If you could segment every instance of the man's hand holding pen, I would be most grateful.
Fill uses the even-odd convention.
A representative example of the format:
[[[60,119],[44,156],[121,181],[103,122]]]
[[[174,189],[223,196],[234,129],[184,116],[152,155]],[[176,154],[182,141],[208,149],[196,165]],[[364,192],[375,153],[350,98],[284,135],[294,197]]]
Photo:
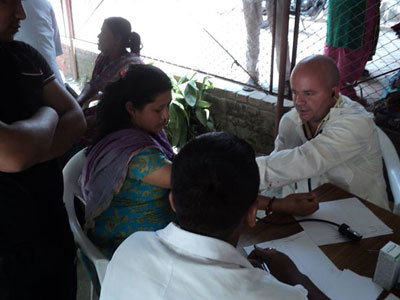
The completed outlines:
[[[262,268],[263,264],[264,264],[272,275],[278,280],[292,286],[300,284],[308,291],[307,299],[314,300],[314,299],[323,300],[330,299],[318,289],[307,276],[300,272],[292,260],[285,254],[273,248],[269,248],[263,249],[255,245],[253,251],[249,254],[248,259],[253,265],[253,266]]]
[[[264,270],[265,266],[269,272],[276,278],[281,281],[290,285],[294,285],[298,283],[299,277],[304,276],[297,268],[291,259],[285,254],[279,251],[274,248],[270,248],[262,249],[255,245],[255,249],[249,254],[248,258],[251,262],[255,261],[259,263],[259,267],[263,268]],[[262,266],[264,263],[264,268]]]

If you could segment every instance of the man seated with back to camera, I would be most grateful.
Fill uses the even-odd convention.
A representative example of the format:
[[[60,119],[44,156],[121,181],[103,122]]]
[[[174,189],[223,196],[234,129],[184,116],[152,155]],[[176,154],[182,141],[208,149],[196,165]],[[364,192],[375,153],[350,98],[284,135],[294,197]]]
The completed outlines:
[[[341,94],[339,86],[339,73],[335,62],[327,56],[319,55],[312,55],[299,62],[294,69],[291,76],[294,108],[283,116],[280,122],[278,135],[275,142],[275,149],[270,155],[257,158],[261,180],[260,188],[272,191],[282,187],[283,194],[292,193],[296,189],[300,191],[311,190],[318,186],[328,182],[386,209],[389,207],[386,192],[386,186],[383,173],[382,157],[379,144],[377,128],[373,120],[373,116],[365,110],[363,106]],[[274,211],[275,202],[266,197],[261,199],[264,207],[269,206],[271,211]]]
[[[255,159],[254,151],[248,143],[230,134],[220,132],[201,135],[185,145],[174,159],[171,178],[172,188],[169,199],[172,208],[176,213],[178,224],[170,223],[166,228],[153,232],[136,232],[126,239],[116,251],[108,266],[100,298],[105,300],[126,299],[212,299],[308,299],[328,299],[311,281],[308,277],[301,273],[290,259],[283,253],[269,249],[255,249],[246,260],[235,248],[243,229],[256,224],[257,198],[259,183],[259,174]],[[257,267],[264,262],[268,263],[271,274]]]

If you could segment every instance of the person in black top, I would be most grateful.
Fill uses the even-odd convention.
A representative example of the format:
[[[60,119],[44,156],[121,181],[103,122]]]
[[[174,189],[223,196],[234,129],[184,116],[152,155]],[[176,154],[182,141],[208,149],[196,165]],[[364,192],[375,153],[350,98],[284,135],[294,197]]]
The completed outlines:
[[[52,71],[44,59],[35,49],[24,43],[13,41],[13,36],[18,30],[20,21],[26,17],[20,0],[0,0],[0,85],[1,89],[0,102],[0,299],[76,299],[76,271],[75,264],[76,256],[72,234],[69,228],[67,214],[62,200],[63,190],[62,174],[56,159],[65,152],[84,132],[86,125],[83,115],[77,103],[56,80]]]

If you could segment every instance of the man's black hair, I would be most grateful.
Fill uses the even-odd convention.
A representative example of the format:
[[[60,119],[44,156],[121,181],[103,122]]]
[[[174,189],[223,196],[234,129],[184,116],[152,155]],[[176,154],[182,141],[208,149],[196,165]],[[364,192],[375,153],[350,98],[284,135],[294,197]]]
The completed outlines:
[[[173,164],[171,181],[173,198],[176,209],[178,223],[183,229],[200,234],[222,239],[227,237],[235,230],[250,207],[256,200],[260,181],[258,169],[255,159],[255,154],[251,146],[243,140],[231,134],[221,132],[202,134],[184,146],[175,158]]]

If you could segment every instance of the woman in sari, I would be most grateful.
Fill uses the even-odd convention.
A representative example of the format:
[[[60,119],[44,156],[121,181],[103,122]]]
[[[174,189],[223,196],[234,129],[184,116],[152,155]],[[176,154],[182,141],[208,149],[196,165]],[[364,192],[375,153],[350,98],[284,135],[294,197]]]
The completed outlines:
[[[90,82],[86,85],[77,99],[78,103],[84,107],[91,98],[96,98],[98,92],[102,92],[107,84],[118,80],[122,71],[126,70],[130,64],[143,64],[140,56],[141,42],[139,34],[135,32],[131,32],[131,24],[125,19],[121,17],[112,17],[105,19],[98,37],[98,48],[101,52],[97,57]],[[130,48],[130,53],[125,49]]]
[[[63,164],[67,162],[75,153],[91,144],[93,137],[93,127],[95,120],[97,105],[90,106],[91,101],[97,101],[101,99],[101,95],[108,83],[117,81],[131,64],[144,64],[140,57],[141,41],[139,34],[135,32],[131,32],[131,24],[126,19],[119,17],[111,17],[106,19],[103,23],[100,34],[98,36],[98,47],[101,52],[97,57],[91,79],[86,85],[77,99],[78,102],[82,108],[87,122],[87,129],[84,136],[76,143],[62,159]],[[130,47],[130,53],[125,49]]]
[[[170,185],[170,174],[173,151],[163,131],[163,127],[169,119],[169,105],[171,101],[171,83],[169,77],[162,71],[154,66],[146,65],[131,65],[121,79],[108,85],[98,106],[96,121],[96,133],[93,144],[89,149],[87,158],[82,173],[82,189],[86,204],[85,219],[89,237],[109,259],[120,243],[133,232],[143,230],[149,230],[153,231],[164,227],[175,218],[169,205],[168,196]]]
[[[354,88],[354,84],[363,74],[367,63],[375,53],[379,32],[380,10],[380,0],[330,0],[327,27],[327,38],[324,50],[324,54],[332,58],[337,64],[340,74],[341,93],[362,104],[367,105],[366,100],[358,97]]]

